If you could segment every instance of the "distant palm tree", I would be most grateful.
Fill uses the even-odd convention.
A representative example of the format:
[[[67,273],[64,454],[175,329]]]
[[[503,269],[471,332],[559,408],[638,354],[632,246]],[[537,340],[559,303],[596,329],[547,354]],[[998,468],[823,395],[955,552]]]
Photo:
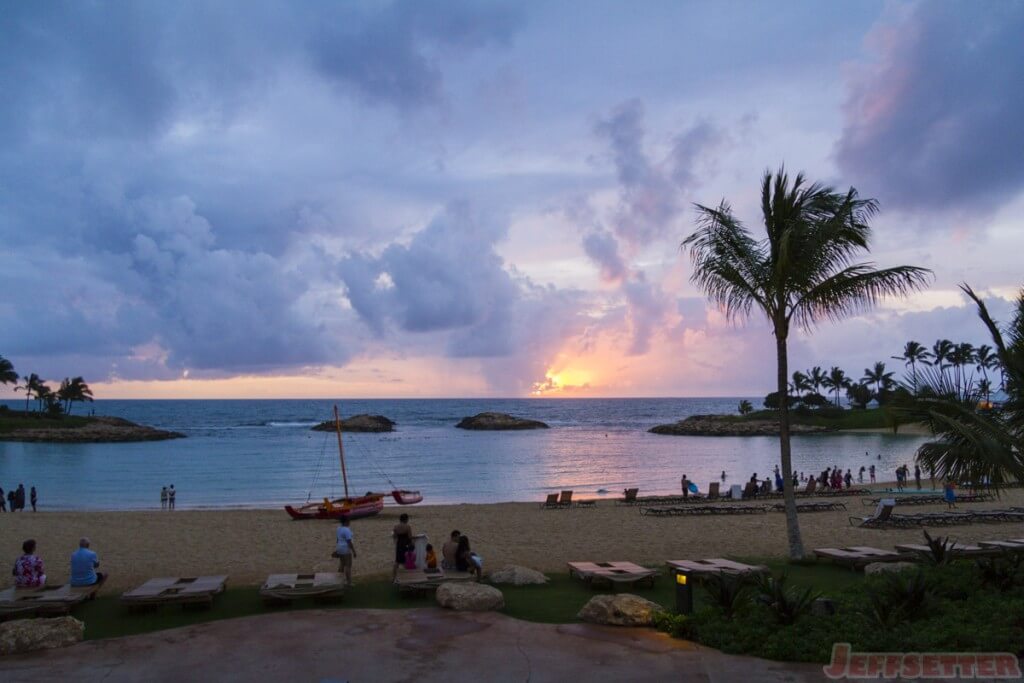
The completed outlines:
[[[892,385],[893,372],[885,372],[886,365],[880,361],[874,364],[873,368],[866,368],[861,381],[875,385],[875,393],[877,397],[881,397],[882,390]]]
[[[840,407],[840,392],[844,389],[849,387],[852,383],[841,368],[833,366],[826,377],[823,383],[825,387],[829,389],[830,393],[834,392],[836,397],[835,401],[836,407]]]
[[[987,372],[998,367],[998,357],[989,345],[982,344],[976,350],[975,355],[976,369],[982,373],[983,378],[979,385],[979,390],[984,382],[984,389],[982,389],[987,401],[989,401],[991,388],[991,383],[989,380]]]
[[[792,385],[795,394],[798,398],[802,396],[802,392],[807,392],[810,388],[810,384],[807,376],[803,373],[799,371],[795,371],[792,375]]]
[[[738,410],[741,415],[747,415],[753,411],[753,406],[749,400],[741,400],[738,407]]]
[[[975,361],[974,353],[974,348],[972,344],[964,342],[955,345],[951,354],[950,360],[950,364],[954,369],[956,386],[956,390],[959,395],[964,396],[969,393],[968,380],[964,368],[972,366]]]
[[[44,383],[40,383],[35,390],[38,411],[42,411],[44,403],[49,404],[50,400],[56,398],[53,391]]]
[[[25,410],[28,411],[29,407],[29,401],[32,396],[38,396],[38,392],[40,388],[45,386],[39,376],[35,373],[22,377],[23,384],[15,387],[15,391],[25,391],[26,395],[26,403]]]
[[[919,343],[915,341],[908,341],[905,345],[902,356],[893,356],[892,359],[904,360],[906,365],[911,366],[912,378],[911,382],[914,393],[917,391],[917,378],[916,363],[926,363],[929,356],[928,351]]]
[[[781,167],[777,173],[766,172],[761,183],[761,210],[767,239],[755,239],[724,200],[715,208],[698,205],[698,229],[682,243],[689,248],[694,267],[691,279],[732,318],[747,317],[756,306],[767,318],[774,332],[777,362],[777,390],[780,397],[780,451],[789,551],[792,558],[804,557],[792,479],[789,406],[786,400],[788,377],[788,338],[792,325],[809,331],[822,320],[838,320],[869,308],[888,295],[905,295],[926,285],[931,271],[906,265],[877,271],[871,263],[859,263],[854,260],[867,251],[871,232],[868,220],[878,211],[875,200],[859,198],[854,187],[842,194],[818,183],[808,184],[801,173],[791,180]]]
[[[57,393],[57,396],[65,405],[64,411],[69,415],[74,402],[93,401],[93,395],[91,390],[82,377],[79,376],[72,379],[65,378],[62,382],[61,386]]]
[[[0,356],[0,384],[16,384],[19,378],[18,374],[15,372],[12,362],[1,356]]]
[[[945,372],[954,350],[954,345],[950,340],[946,339],[936,341],[931,350],[929,364],[938,368],[941,376],[945,377]]]
[[[825,375],[820,366],[815,366],[807,372],[808,381],[816,394],[820,393],[819,389],[822,387]]]

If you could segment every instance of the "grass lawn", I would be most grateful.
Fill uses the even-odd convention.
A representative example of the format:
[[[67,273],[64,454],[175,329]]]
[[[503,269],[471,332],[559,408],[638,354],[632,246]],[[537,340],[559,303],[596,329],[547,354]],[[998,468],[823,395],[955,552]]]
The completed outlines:
[[[90,418],[83,416],[69,416],[51,417],[38,413],[26,413],[22,411],[0,411],[0,434],[12,432],[21,429],[43,428],[48,429],[72,429],[81,427],[89,423]]]
[[[99,639],[137,634],[224,619],[305,609],[397,609],[435,606],[433,594],[418,596],[400,595],[386,578],[358,583],[340,600],[332,602],[304,600],[280,607],[264,606],[256,587],[228,588],[208,610],[168,606],[155,611],[130,611],[121,605],[116,595],[103,596],[79,606],[72,614],[86,623],[86,639]],[[543,623],[570,623],[575,621],[577,612],[593,595],[610,592],[606,589],[591,589],[578,580],[571,580],[566,572],[552,575],[548,584],[541,586],[500,586],[506,601],[504,613],[514,618]],[[828,593],[862,581],[862,575],[827,564],[790,565],[781,559],[764,562],[776,573],[785,571],[793,584]],[[663,606],[670,611],[674,608],[674,585],[666,573],[657,579],[653,588],[641,587],[621,591],[639,595]],[[704,592],[698,588],[695,592],[695,608],[699,609],[705,602]]]
[[[792,424],[833,427],[840,430],[849,429],[867,429],[892,428],[893,418],[886,408],[871,408],[860,410],[847,409],[839,413],[831,412],[825,415],[817,414],[813,411],[803,411],[791,410],[789,414]],[[759,410],[744,416],[732,416],[737,422],[765,420],[778,420],[778,412],[767,410]]]

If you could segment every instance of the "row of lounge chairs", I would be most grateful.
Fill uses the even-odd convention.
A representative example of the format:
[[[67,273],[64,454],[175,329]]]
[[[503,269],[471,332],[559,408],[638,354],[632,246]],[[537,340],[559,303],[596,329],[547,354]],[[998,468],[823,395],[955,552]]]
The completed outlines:
[[[892,498],[898,506],[926,505],[931,504],[945,504],[942,494],[912,494],[910,495],[902,495]],[[985,502],[993,500],[993,496],[988,493],[966,493],[956,495],[956,503],[966,503]],[[882,498],[864,498],[861,503],[867,506],[876,505],[882,501]]]
[[[623,498],[616,500],[616,505],[658,505],[681,504],[699,504],[714,500],[757,500],[780,499],[784,496],[781,492],[760,493],[756,482],[748,482],[741,490],[737,484],[727,493],[722,494],[720,482],[712,482],[709,486],[706,494],[673,495],[669,496],[648,496],[640,497],[638,488],[625,489]],[[818,488],[816,481],[810,481],[804,489],[796,491],[796,496],[841,497],[866,495],[871,492],[866,489],[841,489],[837,490]],[[735,491],[739,495],[732,495]]]
[[[677,506],[650,506],[640,507],[640,515],[659,517],[698,515],[744,514],[762,514],[770,511],[785,512],[785,504],[762,505],[747,503],[745,504],[709,504]],[[810,501],[808,502],[797,502],[797,512],[804,513],[840,510],[846,510],[845,504],[837,501]]]
[[[577,578],[592,587],[604,584],[612,586],[647,584],[653,587],[654,581],[660,574],[658,570],[643,567],[631,562],[617,561],[613,562],[568,562],[570,577]],[[674,560],[665,562],[671,573],[684,573],[698,578],[713,574],[725,573],[730,574],[753,574],[767,572],[767,567],[756,565],[750,565],[722,558],[698,560]]]
[[[855,569],[863,569],[867,564],[916,560],[929,552],[929,547],[921,544],[897,544],[894,550],[885,550],[872,547],[858,546],[842,548],[823,548],[814,550],[815,556]],[[981,541],[977,544],[962,544],[955,542],[948,548],[954,557],[969,557],[997,555],[1007,551],[1024,553],[1024,538],[1005,540]]]
[[[1024,508],[1017,508],[955,512],[937,512],[910,514],[897,514],[893,512],[896,502],[892,499],[882,499],[878,504],[874,514],[870,517],[854,516],[849,518],[850,524],[863,528],[900,528],[926,526],[940,526],[966,524],[981,522],[1024,522]]]
[[[541,505],[541,509],[560,509],[594,507],[597,501],[593,500],[573,500],[573,490],[564,490],[559,493],[554,493],[548,494],[545,501]]]

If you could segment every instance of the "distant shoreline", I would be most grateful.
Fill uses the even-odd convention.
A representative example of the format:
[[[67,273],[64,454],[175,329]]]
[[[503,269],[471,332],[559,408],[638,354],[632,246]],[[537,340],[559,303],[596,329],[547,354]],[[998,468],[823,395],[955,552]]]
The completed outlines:
[[[160,429],[138,424],[122,418],[101,416],[79,416],[63,415],[56,417],[22,411],[0,410],[0,441],[16,442],[67,443],[108,443],[158,441],[186,437],[182,433]]]

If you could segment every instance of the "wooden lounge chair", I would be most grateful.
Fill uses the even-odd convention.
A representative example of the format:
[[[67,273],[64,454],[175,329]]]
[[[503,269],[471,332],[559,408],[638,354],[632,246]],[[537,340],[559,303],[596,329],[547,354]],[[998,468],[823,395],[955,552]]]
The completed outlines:
[[[212,605],[214,597],[224,591],[228,577],[224,575],[179,578],[175,577],[165,577],[152,579],[137,588],[122,594],[120,599],[123,604],[142,607],[147,606],[156,607],[167,604],[195,604],[208,606]]]
[[[0,591],[0,618],[38,616],[58,616],[68,614],[73,607],[93,596],[99,588],[101,584],[84,587],[74,587],[68,584],[31,589],[21,589],[13,587]]]
[[[742,494],[742,499],[752,499],[758,496],[758,484],[755,482],[747,482]]]
[[[645,582],[653,587],[655,577],[659,574],[656,570],[648,569],[630,562],[603,562],[599,563],[585,562],[568,562],[570,577],[578,578],[588,585],[593,586],[597,583],[606,582],[614,587],[621,584],[632,585]]]
[[[547,495],[546,500],[539,506],[543,509],[557,509],[561,507],[559,504],[559,493],[551,493]]]
[[[857,526],[865,528],[878,528],[886,526],[894,526],[898,523],[892,519],[892,512],[895,506],[895,501],[892,499],[882,499],[877,506],[874,514],[869,517],[862,517],[852,516],[848,519],[853,526],[856,519]]]
[[[813,479],[809,479],[806,486],[805,490],[798,494],[806,496],[812,495],[815,493],[817,486],[817,481]]]
[[[819,501],[817,502],[798,502],[796,505],[798,512],[802,513],[841,510],[847,509],[844,503],[833,501]],[[785,503],[777,503],[772,505],[772,510],[777,511],[785,511]]]
[[[954,541],[949,548],[952,555],[958,557],[969,557],[993,555],[1000,553],[998,549],[990,547],[982,547],[978,545],[962,544]],[[896,544],[896,549],[900,551],[922,555],[926,555],[930,554],[930,549],[927,545],[921,544]]]
[[[615,505],[636,505],[637,501],[637,496],[640,492],[640,488],[626,488],[623,492],[623,499],[615,501]]]
[[[978,541],[978,545],[983,547],[994,548],[1004,551],[1015,552],[1024,552],[1024,539],[1015,540]]]
[[[759,514],[767,512],[767,507],[763,505],[745,504],[719,504],[715,505],[703,505],[640,507],[640,515],[659,517],[693,515],[744,514]]]
[[[568,508],[572,506],[572,500],[573,490],[563,490],[558,501],[559,506]]]
[[[895,562],[916,559],[916,555],[912,553],[886,550],[870,547],[859,546],[855,547],[833,548],[822,548],[813,550],[817,557],[828,559],[837,564],[848,566],[854,569],[861,569],[867,565],[878,562]]]
[[[758,574],[768,572],[768,567],[760,565],[751,565],[722,558],[715,558],[711,559],[689,560],[681,560],[667,561],[668,567],[676,573],[684,573],[698,577],[721,573],[732,574]]]
[[[261,587],[259,593],[266,602],[289,602],[293,600],[305,598],[313,598],[323,600],[340,598],[345,592],[345,577],[342,573],[325,572],[310,574],[276,574],[270,575]]]
[[[417,593],[436,590],[437,587],[444,583],[455,582],[466,582],[475,580],[475,575],[469,572],[462,572],[441,569],[431,570],[417,569],[413,570],[399,568],[394,583],[400,593],[412,592]]]
[[[720,494],[720,482],[713,482],[709,484],[706,498],[709,500],[714,500],[719,498]]]

